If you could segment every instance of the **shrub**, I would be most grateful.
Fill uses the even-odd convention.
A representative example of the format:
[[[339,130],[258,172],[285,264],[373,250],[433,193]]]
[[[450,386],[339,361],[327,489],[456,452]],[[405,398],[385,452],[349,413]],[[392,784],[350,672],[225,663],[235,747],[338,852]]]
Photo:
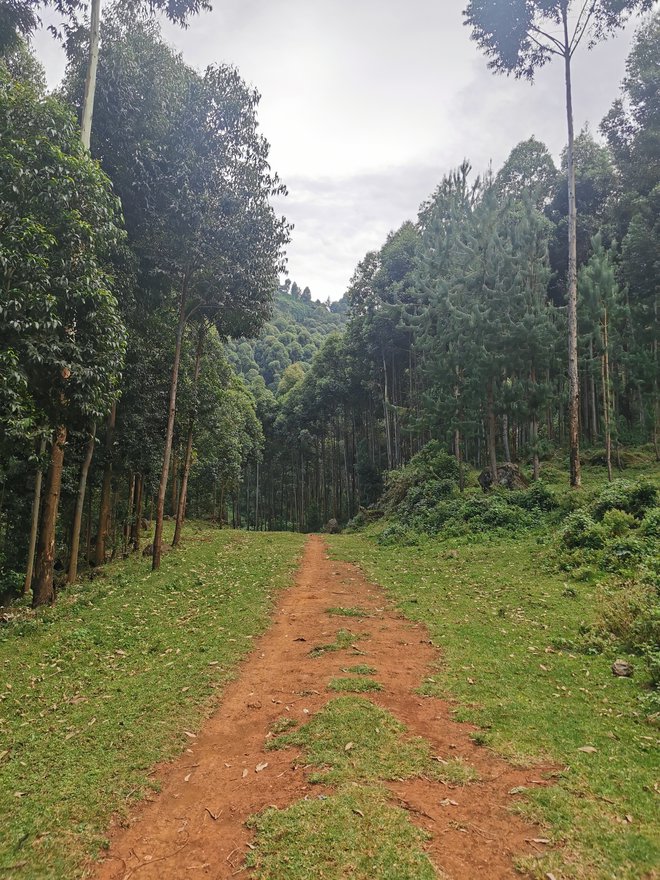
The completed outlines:
[[[541,481],[535,481],[529,489],[525,490],[517,490],[509,493],[508,499],[509,503],[514,504],[524,509],[532,511],[538,510],[547,512],[558,508],[558,502],[553,491],[547,485]]]
[[[603,560],[603,567],[608,571],[620,571],[624,569],[632,569],[641,562],[648,553],[647,545],[632,535],[626,535],[609,540],[606,545]]]
[[[398,522],[391,522],[378,537],[378,543],[382,545],[390,545],[413,546],[419,543],[419,535],[403,524]]]
[[[638,518],[642,518],[647,511],[657,505],[658,497],[658,490],[653,484],[646,482],[632,482],[623,478],[612,482],[603,489],[592,508],[593,517],[597,520],[601,520],[607,511],[613,509],[622,510]]]
[[[640,535],[647,539],[654,541],[660,540],[660,507],[655,507],[647,512],[643,519],[639,529]]]
[[[625,535],[632,529],[637,527],[638,523],[636,519],[630,514],[622,510],[613,507],[604,514],[601,526],[601,530],[606,538],[621,537]]]
[[[580,509],[568,515],[560,535],[560,546],[567,549],[585,548],[590,549],[600,549],[603,545],[602,535],[596,524],[589,514]]]

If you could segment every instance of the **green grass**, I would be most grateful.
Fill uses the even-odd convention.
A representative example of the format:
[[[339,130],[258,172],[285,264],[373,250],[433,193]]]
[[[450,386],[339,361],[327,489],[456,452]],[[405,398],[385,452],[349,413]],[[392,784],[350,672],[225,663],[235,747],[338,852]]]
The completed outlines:
[[[98,851],[112,812],[122,812],[153,785],[147,775],[154,763],[180,753],[213,704],[213,699],[252,644],[252,639],[267,626],[275,592],[289,583],[304,537],[290,534],[246,534],[187,525],[185,548],[165,556],[160,571],[151,574],[149,560],[140,556],[108,567],[101,577],[63,592],[56,606],[1,627],[0,636],[1,701],[0,706],[0,804],[0,873],[16,880],[75,878],[85,857]]]
[[[317,658],[322,656],[327,653],[350,649],[354,644],[363,639],[368,638],[369,633],[355,633],[345,629],[342,629],[337,632],[335,642],[315,646],[309,652],[309,656],[313,658]]]
[[[328,683],[327,689],[334,692],[349,692],[347,693],[373,692],[382,690],[382,685],[378,682],[370,679],[355,677],[341,677],[334,678]]]
[[[298,723],[296,719],[289,717],[282,717],[271,724],[270,731],[273,735],[278,735],[297,726]]]
[[[260,880],[313,880],[317,878],[363,880],[435,880],[438,876],[422,848],[426,836],[424,832],[412,825],[405,811],[388,804],[384,793],[376,789],[349,786],[330,796],[300,801],[284,810],[270,808],[250,820],[249,825],[256,830],[256,849],[248,856],[248,865],[254,868],[254,876]]]
[[[595,621],[605,575],[567,584],[567,575],[558,571],[552,551],[552,535],[528,534],[511,538],[486,534],[454,540],[426,539],[417,546],[379,546],[368,533],[330,537],[334,558],[359,563],[370,580],[381,583],[406,617],[427,624],[434,643],[442,649],[442,664],[424,683],[422,691],[458,700],[457,718],[481,725],[480,741],[515,761],[549,760],[564,768],[555,785],[520,796],[520,810],[546,824],[549,836],[564,848],[533,863],[533,876],[541,878],[551,871],[558,880],[639,880],[660,862],[659,830],[657,819],[657,730],[646,723],[639,697],[643,692],[644,669],[639,657],[627,657],[637,668],[633,679],[615,678],[610,671],[611,662],[622,652],[588,655],[566,646],[579,644],[579,632]],[[599,471],[592,487],[586,470],[586,494],[604,482]],[[596,752],[580,752],[582,746],[593,746]]]
[[[377,674],[377,670],[375,667],[365,664],[359,664],[341,669],[346,673],[350,673],[356,675],[373,675]]]
[[[340,606],[326,609],[326,613],[337,616],[343,616],[357,618],[369,617],[371,613],[367,610],[359,607],[344,607]]]
[[[459,784],[475,778],[473,770],[456,759],[447,761],[431,754],[428,742],[421,738],[406,738],[406,728],[387,711],[360,697],[340,697],[332,700],[300,729],[270,741],[267,748],[274,749],[296,746],[304,749],[309,766],[321,769],[310,777],[310,781],[331,784],[375,782],[422,776]]]

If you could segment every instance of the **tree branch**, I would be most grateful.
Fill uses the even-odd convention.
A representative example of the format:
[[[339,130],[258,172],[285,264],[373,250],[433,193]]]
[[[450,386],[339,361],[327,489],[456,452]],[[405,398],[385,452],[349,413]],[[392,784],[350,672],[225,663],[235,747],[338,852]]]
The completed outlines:
[[[579,45],[585,33],[594,14],[597,3],[597,0],[592,0],[591,5],[583,23],[580,24],[581,18],[590,0],[586,0],[578,18],[569,47],[569,57],[571,57]]]
[[[565,47],[563,43],[555,37],[532,24],[529,29],[544,37],[557,47],[557,50],[553,50],[552,48],[541,43],[535,37],[530,37],[540,46],[547,49],[555,54],[559,54],[563,57],[565,54]]]

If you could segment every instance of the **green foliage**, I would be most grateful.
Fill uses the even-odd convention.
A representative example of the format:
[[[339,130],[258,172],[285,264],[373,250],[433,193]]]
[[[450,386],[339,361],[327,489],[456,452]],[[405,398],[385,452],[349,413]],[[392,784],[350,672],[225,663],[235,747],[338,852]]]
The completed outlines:
[[[659,493],[655,485],[647,481],[640,481],[634,482],[623,479],[618,479],[607,485],[602,491],[592,508],[594,519],[601,520],[608,510],[616,509],[624,511],[638,518],[642,518],[647,511],[657,505]]]
[[[568,516],[560,533],[560,546],[570,550],[578,548],[597,549],[603,547],[603,536],[596,523],[589,514],[579,509]]]
[[[38,429],[59,424],[71,425],[84,416],[98,417],[107,412],[117,391],[125,343],[124,329],[111,288],[108,257],[120,244],[119,207],[109,181],[82,148],[73,114],[54,98],[40,98],[31,85],[11,79],[0,69],[0,210],[0,284],[4,294],[0,310],[0,410],[3,425],[1,439],[32,437]]]

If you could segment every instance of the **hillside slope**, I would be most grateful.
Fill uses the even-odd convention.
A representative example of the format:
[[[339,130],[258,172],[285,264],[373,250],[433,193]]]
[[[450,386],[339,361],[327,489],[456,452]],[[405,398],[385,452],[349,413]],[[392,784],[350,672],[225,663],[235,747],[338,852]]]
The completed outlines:
[[[346,305],[343,299],[329,306],[319,301],[313,301],[289,294],[282,287],[275,296],[272,317],[265,325],[259,337],[255,339],[241,339],[229,343],[226,350],[229,361],[250,384],[260,374],[270,390],[276,391],[284,370],[295,362],[310,363],[328,335],[342,330],[346,321]]]

